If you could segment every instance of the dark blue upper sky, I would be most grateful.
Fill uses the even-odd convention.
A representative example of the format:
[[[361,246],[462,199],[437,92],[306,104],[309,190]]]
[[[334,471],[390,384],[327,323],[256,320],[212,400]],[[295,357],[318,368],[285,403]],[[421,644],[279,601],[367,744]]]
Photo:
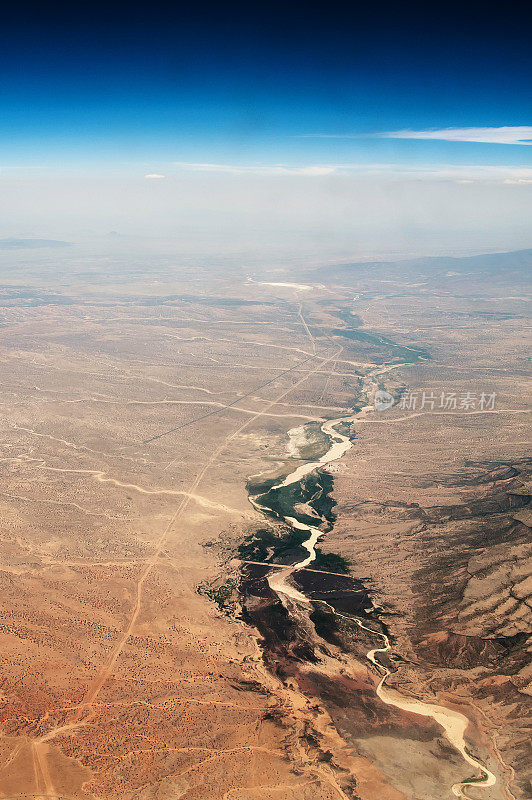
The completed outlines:
[[[146,6],[84,4],[25,6],[23,11],[12,10],[1,22],[0,166],[114,164],[119,168],[136,163],[200,162],[241,164],[349,164],[354,163],[527,165],[532,152],[524,145],[369,137],[383,131],[519,126],[531,125],[531,65],[528,21],[517,4],[507,3],[496,14],[477,4],[389,3],[331,3],[287,8],[280,4],[245,4],[197,3],[186,12]]]

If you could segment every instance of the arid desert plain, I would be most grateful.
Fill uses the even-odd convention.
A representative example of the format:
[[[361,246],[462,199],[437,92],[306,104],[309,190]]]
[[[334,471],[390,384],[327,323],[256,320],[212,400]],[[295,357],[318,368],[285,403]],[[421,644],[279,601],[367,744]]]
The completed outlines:
[[[526,283],[532,251],[470,257],[338,264],[247,266],[166,258],[90,257],[60,248],[2,254],[0,304],[1,409],[0,576],[0,799],[5,800],[257,800],[524,800],[531,797],[530,755],[531,555],[529,493]]]

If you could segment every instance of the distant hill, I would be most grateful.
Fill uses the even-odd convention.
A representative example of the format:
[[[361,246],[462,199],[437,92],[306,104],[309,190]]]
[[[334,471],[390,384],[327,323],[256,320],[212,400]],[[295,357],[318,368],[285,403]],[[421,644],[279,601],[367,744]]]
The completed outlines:
[[[396,261],[377,261],[329,265],[308,272],[306,276],[309,280],[340,280],[349,283],[349,279],[370,276],[374,277],[380,273],[390,276],[414,277],[427,276],[433,277],[450,272],[460,275],[473,273],[493,276],[508,271],[525,274],[532,269],[532,249],[507,252],[486,254],[464,257],[426,257]]]
[[[0,250],[26,249],[54,248],[71,246],[71,242],[49,239],[43,239],[33,238],[29,239],[5,238],[0,240]]]

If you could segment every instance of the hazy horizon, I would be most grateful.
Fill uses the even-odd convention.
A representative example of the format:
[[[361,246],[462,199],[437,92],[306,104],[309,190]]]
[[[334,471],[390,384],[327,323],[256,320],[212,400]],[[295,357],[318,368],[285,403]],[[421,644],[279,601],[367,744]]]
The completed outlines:
[[[287,258],[296,257],[352,259],[421,256],[524,249],[532,245],[529,221],[532,204],[532,183],[476,180],[467,183],[453,178],[357,176],[346,174],[314,175],[236,175],[182,172],[158,179],[132,175],[120,176],[55,175],[1,176],[5,191],[0,202],[2,238],[46,238],[66,240],[90,247],[125,250],[130,240],[148,253],[174,249],[178,253],[201,256],[216,253],[223,256],[247,253],[258,259],[272,257],[284,250]]]
[[[0,236],[88,240],[115,231],[124,236],[144,237],[157,252],[163,240],[190,254],[249,254],[258,258],[276,257],[284,249],[287,257],[354,258],[481,252],[532,246],[532,138],[528,28],[513,14],[493,16],[470,7],[384,4],[378,11],[355,4],[301,10],[273,4],[266,11],[240,3],[227,8],[207,3],[192,9],[166,11],[91,7],[91,15],[76,7],[7,9],[1,32]]]

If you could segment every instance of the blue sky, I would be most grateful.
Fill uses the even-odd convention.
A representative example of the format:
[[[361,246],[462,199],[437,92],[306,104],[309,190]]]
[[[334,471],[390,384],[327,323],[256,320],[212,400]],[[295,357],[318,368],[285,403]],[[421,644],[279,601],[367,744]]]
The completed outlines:
[[[0,236],[39,236],[72,239],[105,236],[108,231],[167,240],[217,252],[237,250],[349,257],[393,253],[466,252],[531,246],[532,178],[532,75],[528,20],[519,4],[508,3],[491,13],[486,3],[337,2],[314,4],[197,2],[187,8],[124,4],[27,3],[6,9],[0,25]]]
[[[399,130],[430,131],[435,129],[527,126],[532,123],[530,83],[531,71],[525,21],[512,14],[511,7],[491,19],[484,6],[480,15],[456,5],[439,8],[429,4],[377,4],[373,12],[358,3],[296,8],[268,5],[266,9],[206,3],[184,16],[178,11],[151,16],[130,6],[36,9],[10,13],[1,33],[0,134],[0,167],[101,167],[130,170],[137,168],[168,169],[176,162],[253,166],[282,164],[288,166],[373,164],[422,165],[529,165],[532,151],[522,144],[379,137],[375,134]]]

